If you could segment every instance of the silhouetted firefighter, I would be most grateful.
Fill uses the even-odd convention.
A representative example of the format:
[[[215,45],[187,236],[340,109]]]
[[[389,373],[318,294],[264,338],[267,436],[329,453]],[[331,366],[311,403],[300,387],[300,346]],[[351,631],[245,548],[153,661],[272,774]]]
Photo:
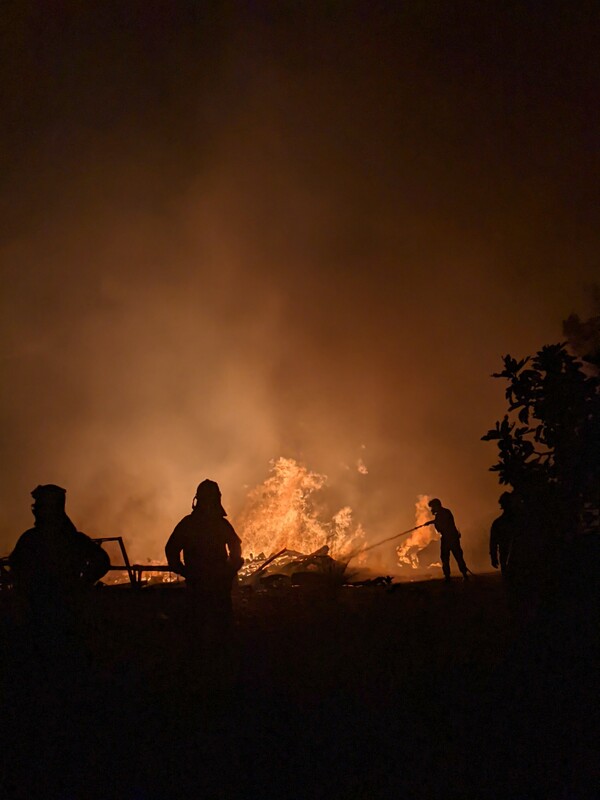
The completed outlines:
[[[431,500],[428,504],[435,518],[426,524],[433,524],[441,536],[441,557],[443,573],[446,581],[450,581],[450,554],[452,553],[465,580],[468,578],[468,569],[464,560],[463,552],[460,543],[461,534],[456,527],[453,515],[451,511],[443,506],[440,500],[436,498]]]
[[[221,493],[217,482],[206,479],[198,487],[192,505],[192,513],[183,518],[175,528],[168,541],[165,550],[168,564],[174,572],[183,576],[195,611],[203,622],[226,626],[230,623],[232,613],[231,594],[233,580],[243,563],[241,552],[241,542],[230,522],[226,518],[226,512],[221,504]]]
[[[34,527],[22,534],[9,558],[12,578],[16,592],[25,601],[29,619],[48,656],[51,652],[60,656],[60,649],[72,645],[76,629],[76,623],[85,592],[108,571],[110,564],[108,554],[85,534],[77,531],[65,511],[66,490],[53,484],[39,486],[31,492],[33,499],[32,510],[35,520]]]
[[[508,574],[510,553],[515,534],[516,518],[513,507],[514,499],[510,492],[504,492],[499,499],[499,504],[502,509],[502,514],[492,522],[490,534],[490,553],[491,565],[495,568],[501,567],[502,577],[506,578]]]

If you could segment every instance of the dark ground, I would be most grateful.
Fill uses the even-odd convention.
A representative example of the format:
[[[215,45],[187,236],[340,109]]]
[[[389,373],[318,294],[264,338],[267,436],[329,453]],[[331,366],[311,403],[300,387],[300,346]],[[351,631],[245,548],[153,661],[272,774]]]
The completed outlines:
[[[543,603],[534,614],[530,603],[511,604],[497,574],[446,585],[440,581],[401,584],[392,593],[384,588],[344,588],[334,597],[299,588],[236,598],[236,636],[210,655],[186,644],[185,592],[173,587],[150,587],[137,592],[124,588],[96,589],[86,616],[86,658],[79,654],[66,670],[37,655],[9,600],[3,600],[2,796],[8,798],[240,798],[565,798],[592,798],[597,784],[596,711],[597,619],[590,592],[582,591]]]

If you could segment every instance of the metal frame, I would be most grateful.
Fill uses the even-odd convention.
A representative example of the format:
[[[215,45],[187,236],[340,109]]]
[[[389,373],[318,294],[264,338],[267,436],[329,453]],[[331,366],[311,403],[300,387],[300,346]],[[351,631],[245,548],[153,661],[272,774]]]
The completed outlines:
[[[108,571],[112,571],[127,572],[130,582],[132,588],[137,589],[141,588],[143,584],[143,576],[144,572],[169,572],[175,574],[167,564],[151,565],[131,564],[123,539],[120,535],[115,537],[101,537],[91,539],[96,543],[100,545],[107,542],[117,542],[123,557],[124,565],[114,565],[111,563]],[[9,565],[9,556],[0,557],[0,591],[11,588],[10,572],[7,568]]]
[[[148,565],[132,564],[131,565],[122,536],[116,537],[107,537],[95,538],[92,540],[100,545],[105,542],[118,542],[124,561],[124,566],[110,564],[109,571],[127,571],[132,588],[139,589],[143,584],[143,572],[168,572],[173,573],[173,570],[167,565],[160,564],[158,565]]]

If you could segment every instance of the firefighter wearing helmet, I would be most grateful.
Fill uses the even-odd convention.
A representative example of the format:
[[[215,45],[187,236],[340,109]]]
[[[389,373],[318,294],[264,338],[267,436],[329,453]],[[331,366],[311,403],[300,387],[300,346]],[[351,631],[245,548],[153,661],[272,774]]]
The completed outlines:
[[[226,512],[221,503],[221,493],[217,482],[207,479],[198,485],[192,504],[192,511],[177,524],[166,545],[165,552],[169,566],[176,573],[184,577],[194,605],[197,611],[217,622],[227,623],[231,616],[231,593],[233,580],[243,563],[241,552],[241,542],[230,522],[226,518]]]

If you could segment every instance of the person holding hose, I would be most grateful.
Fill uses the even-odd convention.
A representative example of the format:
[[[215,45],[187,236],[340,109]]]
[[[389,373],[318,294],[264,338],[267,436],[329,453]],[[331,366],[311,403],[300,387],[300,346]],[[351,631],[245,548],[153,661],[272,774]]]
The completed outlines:
[[[450,553],[454,556],[465,582],[468,578],[468,569],[465,562],[460,541],[461,535],[456,526],[452,512],[443,506],[439,499],[433,498],[428,504],[435,518],[424,525],[434,525],[441,538],[441,549],[440,553],[445,581],[450,581]]]

